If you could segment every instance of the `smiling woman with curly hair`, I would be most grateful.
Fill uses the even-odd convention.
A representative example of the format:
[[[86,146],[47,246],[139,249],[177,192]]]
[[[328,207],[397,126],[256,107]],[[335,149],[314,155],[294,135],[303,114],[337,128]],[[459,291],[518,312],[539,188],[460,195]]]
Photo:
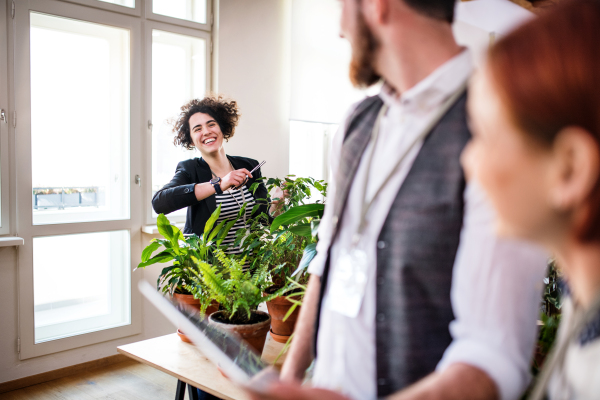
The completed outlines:
[[[183,161],[178,164],[173,179],[156,193],[151,201],[155,212],[166,214],[187,207],[187,214],[184,233],[202,235],[207,220],[220,204],[221,212],[217,224],[226,219],[235,218],[242,206],[246,203],[246,213],[232,228],[222,244],[230,246],[228,250],[230,254],[240,253],[240,249],[232,246],[237,230],[245,227],[254,206],[259,199],[267,199],[268,193],[264,184],[260,184],[254,194],[249,191],[250,187],[261,175],[260,168],[251,174],[251,170],[259,164],[256,160],[244,157],[226,155],[223,144],[233,137],[240,115],[236,101],[226,99],[220,95],[212,95],[201,99],[195,99],[182,106],[180,114],[172,126],[175,134],[174,145],[189,149],[197,148],[202,157]],[[264,200],[261,205],[256,213],[267,212],[267,206]],[[275,203],[269,211],[275,213]]]

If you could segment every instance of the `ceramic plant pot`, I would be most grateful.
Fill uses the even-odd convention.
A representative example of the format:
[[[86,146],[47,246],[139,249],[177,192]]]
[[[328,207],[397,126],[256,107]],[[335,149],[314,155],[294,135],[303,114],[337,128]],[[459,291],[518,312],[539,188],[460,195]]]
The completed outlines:
[[[257,314],[263,316],[264,320],[256,323],[240,325],[221,322],[216,319],[224,314],[223,311],[219,311],[212,314],[209,318],[209,325],[213,325],[224,331],[233,332],[238,335],[261,354],[263,350],[267,334],[269,331],[271,320],[269,314],[259,311],[253,311],[253,314]]]
[[[286,343],[293,332],[300,311],[300,307],[296,308],[286,321],[282,321],[293,304],[286,297],[278,297],[270,301],[266,302],[269,313],[271,317],[271,335],[274,340],[281,343]]]
[[[187,305],[200,311],[200,303],[199,299],[195,299],[193,295],[182,294],[174,293],[174,298],[179,302]],[[210,306],[208,306],[205,314],[207,317],[218,310],[220,304],[213,299]],[[188,337],[178,328],[177,333],[181,340],[187,343],[191,343]]]

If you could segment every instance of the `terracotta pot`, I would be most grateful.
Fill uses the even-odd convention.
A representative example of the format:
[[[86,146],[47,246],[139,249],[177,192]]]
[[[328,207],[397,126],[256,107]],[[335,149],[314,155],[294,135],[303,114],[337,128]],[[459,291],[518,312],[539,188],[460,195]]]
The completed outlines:
[[[278,335],[274,333],[272,329],[271,329],[269,333],[273,340],[279,343],[287,343],[287,342],[291,336],[292,335]]]
[[[182,341],[188,343],[192,343],[190,339],[179,329],[177,329],[177,334]]]
[[[223,314],[223,311],[219,311],[209,316],[209,325],[217,326],[220,329],[230,332],[234,332],[247,342],[258,351],[259,354],[262,354],[268,331],[269,332],[271,320],[270,316],[266,313],[259,311],[253,311],[253,314],[267,315],[268,319],[262,322],[251,324],[240,325],[232,324],[228,324],[217,321],[214,317]]]
[[[198,310],[200,310],[200,301],[199,299],[195,299],[193,295],[189,294],[182,294],[174,293],[172,297],[180,303],[185,304]]]
[[[200,299],[195,299],[193,295],[189,295],[174,293],[174,298],[179,302],[188,305],[193,308],[200,310]],[[219,306],[219,303],[212,299],[211,305],[207,307],[206,314],[207,317],[218,310]],[[188,337],[178,328],[177,333],[181,340],[188,343],[192,343],[191,342]]]
[[[300,307],[296,308],[286,321],[283,321],[283,319],[293,305],[294,304],[284,297],[278,297],[270,301],[266,302],[268,310],[272,320],[271,325],[271,335],[276,341],[280,342],[281,340],[285,343],[294,330],[299,313]]]

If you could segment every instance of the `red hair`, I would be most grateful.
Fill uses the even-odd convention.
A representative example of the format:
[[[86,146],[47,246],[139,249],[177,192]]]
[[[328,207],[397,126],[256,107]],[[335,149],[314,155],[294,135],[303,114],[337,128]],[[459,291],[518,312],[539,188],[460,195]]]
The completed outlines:
[[[489,69],[505,105],[525,134],[544,146],[550,146],[563,128],[574,126],[583,128],[593,136],[600,150],[600,0],[565,0],[553,9],[519,28],[498,42],[489,52]],[[590,196],[588,203],[588,217],[580,232],[581,240],[600,240],[600,179]]]

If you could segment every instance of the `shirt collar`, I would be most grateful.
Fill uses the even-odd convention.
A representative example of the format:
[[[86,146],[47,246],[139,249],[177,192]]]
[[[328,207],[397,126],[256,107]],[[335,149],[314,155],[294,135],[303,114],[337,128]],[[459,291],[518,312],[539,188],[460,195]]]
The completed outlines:
[[[422,111],[426,112],[435,108],[441,104],[465,82],[473,72],[473,66],[471,54],[467,48],[440,66],[424,79],[399,96],[387,83],[384,83],[380,92],[380,96],[384,102],[390,107],[399,106],[407,110]]]

